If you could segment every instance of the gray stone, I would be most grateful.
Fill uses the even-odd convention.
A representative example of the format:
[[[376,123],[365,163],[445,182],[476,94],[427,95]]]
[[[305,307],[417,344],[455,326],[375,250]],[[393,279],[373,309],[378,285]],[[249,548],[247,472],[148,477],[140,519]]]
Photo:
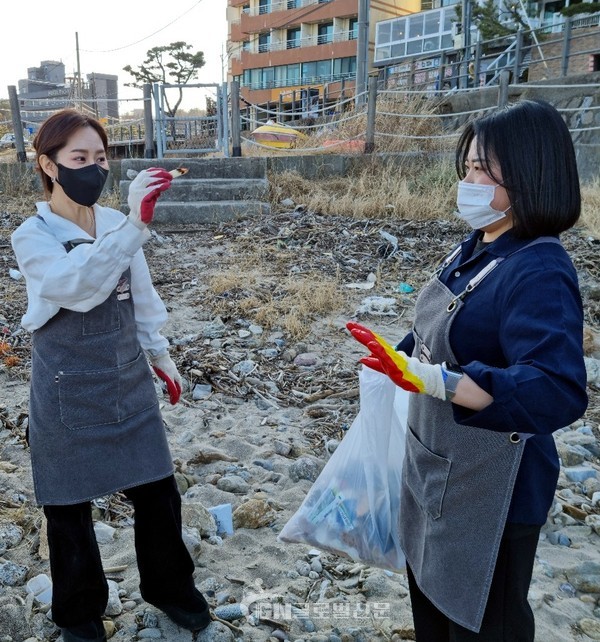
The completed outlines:
[[[216,486],[221,490],[228,492],[242,494],[249,492],[250,486],[240,475],[227,475],[220,478],[217,482]]]
[[[122,613],[123,609],[119,595],[119,586],[116,582],[112,580],[108,580],[108,587],[109,591],[108,598],[108,602],[105,611],[106,615],[112,616],[116,616]]]
[[[584,634],[594,640],[600,640],[600,621],[596,619],[588,618],[584,618],[579,621],[579,626]]]
[[[303,353],[296,356],[293,361],[294,365],[301,367],[310,367],[315,366],[318,362],[318,355],[315,353]]]
[[[213,515],[201,504],[197,502],[182,502],[182,516],[183,524],[191,528],[197,529],[201,537],[207,537],[217,532],[217,527]]]
[[[25,579],[29,570],[28,567],[16,564],[10,561],[3,562],[0,562],[0,585],[5,586],[15,586],[22,585],[25,581]]]
[[[314,482],[317,478],[323,468],[323,464],[316,459],[305,456],[298,459],[291,464],[288,471],[289,477],[295,482],[305,479]]]
[[[232,631],[224,624],[217,622],[211,622],[207,628],[197,633],[194,639],[197,642],[234,642],[235,639]]]
[[[8,549],[18,545],[23,540],[23,529],[14,523],[8,522],[0,523],[0,554],[2,554]]]

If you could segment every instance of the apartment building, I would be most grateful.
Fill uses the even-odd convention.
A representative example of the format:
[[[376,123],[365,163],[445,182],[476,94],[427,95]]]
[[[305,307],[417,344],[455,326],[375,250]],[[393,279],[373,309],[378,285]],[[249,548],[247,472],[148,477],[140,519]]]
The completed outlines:
[[[94,73],[87,75],[87,80],[80,85],[74,77],[66,77],[64,64],[60,61],[46,60],[41,62],[39,67],[31,67],[27,69],[27,78],[18,80],[18,98],[23,119],[30,130],[35,131],[44,120],[57,110],[78,105],[80,97],[83,101],[82,106],[87,112],[98,118],[104,118],[109,122],[119,119],[118,99],[118,77],[113,75]],[[81,90],[81,96],[77,95]]]
[[[324,103],[353,96],[356,76],[359,0],[227,0],[229,80],[239,80],[241,100],[254,105],[287,104],[299,102],[305,111],[312,98]],[[370,0],[369,17],[369,54],[368,67],[372,68],[376,22],[398,16],[407,15],[420,9],[420,0]]]

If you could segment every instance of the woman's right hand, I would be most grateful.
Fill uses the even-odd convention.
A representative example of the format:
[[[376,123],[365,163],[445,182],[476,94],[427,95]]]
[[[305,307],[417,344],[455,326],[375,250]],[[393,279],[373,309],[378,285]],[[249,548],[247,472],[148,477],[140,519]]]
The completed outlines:
[[[141,229],[151,222],[154,214],[154,208],[157,200],[162,192],[169,188],[173,177],[170,173],[163,169],[159,168],[149,168],[140,172],[131,183],[129,187],[128,202],[130,210],[128,217],[132,223]]]

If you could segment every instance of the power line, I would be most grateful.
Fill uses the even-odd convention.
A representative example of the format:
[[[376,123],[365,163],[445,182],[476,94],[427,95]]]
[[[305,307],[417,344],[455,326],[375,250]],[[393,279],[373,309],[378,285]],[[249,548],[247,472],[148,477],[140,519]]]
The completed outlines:
[[[94,50],[82,49],[81,51],[88,53],[110,53],[123,50],[136,45],[150,38],[163,31],[192,11],[195,7],[201,4],[202,0],[199,0],[183,13],[159,29],[148,35],[136,41],[117,48],[106,50]]]

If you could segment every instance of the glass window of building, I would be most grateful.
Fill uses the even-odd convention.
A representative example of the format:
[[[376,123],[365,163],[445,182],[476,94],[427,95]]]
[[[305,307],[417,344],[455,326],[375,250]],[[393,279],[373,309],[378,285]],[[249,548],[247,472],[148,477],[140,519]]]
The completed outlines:
[[[270,8],[271,2],[270,0],[259,0],[259,14],[265,14],[270,12]]]
[[[287,29],[287,49],[290,49],[300,47],[301,30],[298,26],[298,28]]]
[[[392,21],[386,21],[377,23],[376,28],[376,42],[382,44],[382,45],[391,42],[391,33]]]
[[[424,17],[422,13],[413,15],[408,18],[409,29],[408,30],[408,38],[417,38],[422,36],[424,32]]]
[[[332,42],[333,36],[333,22],[326,23],[318,24],[318,44],[324,44]]]
[[[310,62],[302,63],[302,82],[311,82],[316,75],[317,63],[313,61],[314,62]]]
[[[263,53],[269,51],[270,43],[270,31],[265,33],[259,34],[258,49],[259,53]]]
[[[267,67],[263,68],[262,81],[262,86],[265,88],[269,88],[274,86],[275,74],[275,67]]]
[[[301,73],[300,64],[291,64],[287,65],[287,75],[288,81],[292,84],[299,81],[301,77]]]
[[[453,47],[452,27],[457,18],[454,6],[448,8],[436,9],[389,20],[377,24],[375,50],[375,61],[380,61],[418,55],[424,53],[430,53]]]
[[[350,18],[349,21],[349,40],[353,40],[358,38],[358,19],[356,18]]]
[[[325,60],[317,61],[316,70],[316,75],[321,78],[328,78],[331,74],[332,62],[329,58],[329,60]]]
[[[404,40],[406,35],[405,31],[406,27],[406,18],[401,18],[396,20],[391,23],[391,41],[393,42],[401,40]]]

